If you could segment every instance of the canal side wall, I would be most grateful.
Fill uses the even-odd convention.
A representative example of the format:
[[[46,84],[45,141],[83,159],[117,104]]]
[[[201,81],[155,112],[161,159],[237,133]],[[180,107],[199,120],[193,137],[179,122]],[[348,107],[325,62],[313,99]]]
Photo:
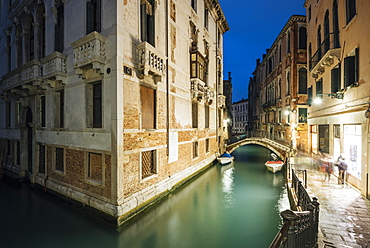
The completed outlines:
[[[70,203],[75,206],[81,208],[91,214],[95,217],[111,224],[119,226],[123,224],[144,211],[167,195],[176,190],[185,184],[198,176],[214,164],[216,157],[212,156],[170,177],[127,197],[121,205],[115,205],[82,192],[69,186],[62,185],[58,182],[36,175],[34,177],[34,182],[38,188],[43,189]]]

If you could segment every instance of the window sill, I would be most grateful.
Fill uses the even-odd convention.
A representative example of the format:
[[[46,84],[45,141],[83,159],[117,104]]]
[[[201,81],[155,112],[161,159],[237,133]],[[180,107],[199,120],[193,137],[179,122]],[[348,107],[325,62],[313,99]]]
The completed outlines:
[[[94,180],[95,179],[86,178],[85,181],[90,184],[95,186],[102,187],[104,186],[102,181]]]
[[[347,23],[345,27],[342,28],[345,30],[347,30],[357,18],[358,14],[359,13],[356,13],[351,20]]]
[[[153,173],[153,174],[148,176],[144,178],[141,178],[140,182],[142,183],[149,180],[154,178],[159,176],[158,175],[158,174]]]

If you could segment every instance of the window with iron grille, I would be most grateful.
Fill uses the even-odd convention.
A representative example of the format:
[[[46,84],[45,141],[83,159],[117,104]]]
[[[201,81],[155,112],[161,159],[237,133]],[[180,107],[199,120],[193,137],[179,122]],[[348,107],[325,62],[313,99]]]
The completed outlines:
[[[205,141],[205,150],[207,154],[210,150],[210,142],[208,137]]]
[[[102,181],[103,161],[103,155],[98,153],[89,152],[88,154],[87,171],[87,178],[95,181],[100,182]]]
[[[45,163],[46,165],[45,156],[46,152],[44,151],[46,150],[44,145],[40,144],[39,145],[39,173],[45,174]]]
[[[151,150],[149,151],[145,151],[141,153],[141,169],[142,179],[146,178],[157,173],[156,168],[156,150]]]
[[[195,158],[199,156],[199,152],[198,147],[199,146],[198,141],[194,141],[193,144],[193,158]]]
[[[56,148],[55,149],[55,170],[62,172],[64,172],[64,148],[60,148],[58,147]]]

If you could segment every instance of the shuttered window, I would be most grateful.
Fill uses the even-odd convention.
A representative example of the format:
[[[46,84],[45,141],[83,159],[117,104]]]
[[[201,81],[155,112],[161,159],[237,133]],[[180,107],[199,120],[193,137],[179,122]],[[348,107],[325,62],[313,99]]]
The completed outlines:
[[[101,128],[102,126],[102,84],[100,83],[95,83],[97,84],[93,84],[93,127],[96,128]]]
[[[142,128],[145,129],[155,129],[156,127],[156,98],[155,100],[156,91],[153,89],[143,86],[140,87],[141,91],[141,104]]]
[[[103,155],[101,154],[89,152],[88,154],[87,173],[87,178],[95,181],[101,183],[102,181],[103,161]]]
[[[358,49],[356,48],[354,56],[349,56],[344,59],[344,86],[347,87],[357,82],[358,80]]]
[[[337,67],[332,69],[331,72],[331,92],[334,93],[338,92],[340,89],[340,76],[341,72],[340,67],[340,63]]]
[[[194,102],[192,104],[192,128],[198,128],[198,103]]]
[[[320,79],[320,80],[316,82],[316,97],[322,98],[323,91],[322,90],[323,82],[322,84],[322,79]]]

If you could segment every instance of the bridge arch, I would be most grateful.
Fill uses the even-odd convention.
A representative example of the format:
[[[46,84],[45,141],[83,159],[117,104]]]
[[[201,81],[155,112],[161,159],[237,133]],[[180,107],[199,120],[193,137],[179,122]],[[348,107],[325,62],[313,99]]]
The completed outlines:
[[[277,155],[280,158],[285,160],[286,158],[290,156],[292,151],[290,147],[281,144],[275,141],[265,138],[246,138],[244,139],[234,143],[227,146],[226,149],[229,153],[231,153],[240,147],[249,144],[254,144],[262,146],[267,148]]]

